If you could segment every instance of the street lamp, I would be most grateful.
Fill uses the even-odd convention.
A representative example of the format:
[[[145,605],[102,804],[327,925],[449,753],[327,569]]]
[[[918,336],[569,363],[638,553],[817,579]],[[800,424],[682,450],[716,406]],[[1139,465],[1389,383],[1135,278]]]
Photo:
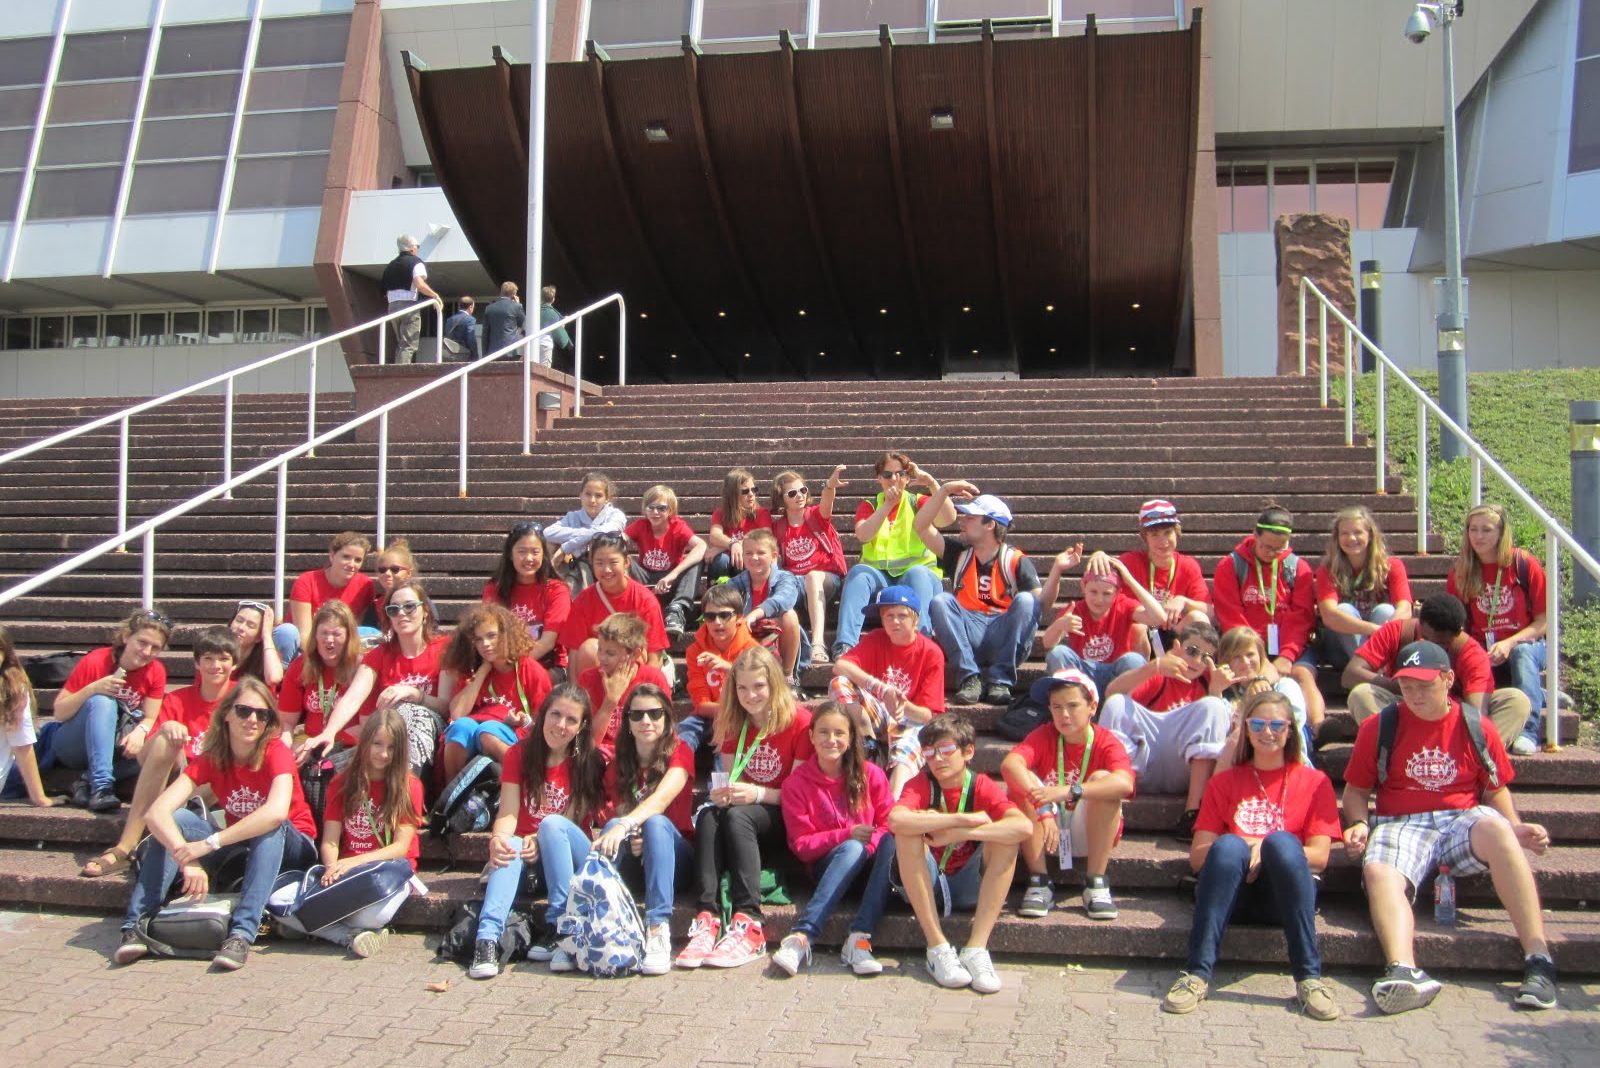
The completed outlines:
[[[542,308],[542,264],[546,114],[545,103],[545,82],[548,53],[548,0],[534,0],[532,14],[533,54],[531,58],[529,100],[528,187],[525,282],[524,297],[532,306],[533,331],[537,330]]]
[[[1426,41],[1435,25],[1440,28],[1443,48],[1443,146],[1445,213],[1444,226],[1444,277],[1435,281],[1435,312],[1440,406],[1463,430],[1468,427],[1465,284],[1462,275],[1457,141],[1452,31],[1454,23],[1463,16],[1465,0],[1417,3],[1403,30],[1407,39],[1418,45]],[[1447,461],[1465,457],[1466,447],[1457,435],[1441,428],[1440,438],[1441,456]]]

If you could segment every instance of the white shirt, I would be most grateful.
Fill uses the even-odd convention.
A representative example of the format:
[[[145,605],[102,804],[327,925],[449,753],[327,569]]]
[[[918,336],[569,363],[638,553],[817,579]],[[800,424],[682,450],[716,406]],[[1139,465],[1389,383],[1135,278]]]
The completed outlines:
[[[0,733],[0,785],[3,785],[15,762],[14,750],[18,747],[31,746],[36,742],[36,737],[31,706],[31,702],[25,702],[16,726]]]

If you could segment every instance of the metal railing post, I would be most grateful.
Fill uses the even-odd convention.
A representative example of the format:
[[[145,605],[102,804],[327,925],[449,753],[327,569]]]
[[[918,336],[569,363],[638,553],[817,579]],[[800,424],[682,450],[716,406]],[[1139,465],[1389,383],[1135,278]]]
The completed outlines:
[[[1376,368],[1376,429],[1375,442],[1376,458],[1375,462],[1376,480],[1376,494],[1385,495],[1386,403],[1385,367],[1383,361],[1379,361]]]
[[[308,396],[307,433],[308,442],[314,439],[316,435],[316,395],[318,352],[318,347],[314,344],[310,351]],[[315,457],[315,450],[311,449],[306,455]]]
[[[531,455],[533,407],[531,370],[533,345],[537,342],[535,338],[528,338],[523,345],[522,374],[523,412],[523,444],[522,451],[523,455]]]
[[[275,618],[282,620],[287,528],[288,463],[286,460],[278,467],[274,564]],[[263,635],[262,640],[270,640],[270,635]]]
[[[574,398],[573,413],[574,417],[580,417],[582,408],[582,389],[583,385],[582,366],[583,357],[582,334],[582,322],[580,319],[576,326],[576,335],[574,339]]]
[[[153,528],[145,532],[143,543],[142,578],[142,598],[143,606],[147,611],[154,608],[154,599],[155,528]]]
[[[388,412],[384,411],[379,418],[377,470],[376,505],[376,539],[379,547],[386,543],[387,504],[386,499],[388,464],[388,449],[389,425]]]
[[[378,324],[377,353],[377,364],[381,366],[385,365],[386,361],[387,322]]]
[[[125,415],[120,421],[119,464],[117,504],[117,530],[122,531],[127,529],[128,492],[130,453],[130,418]],[[126,552],[126,543],[118,550]]]
[[[1427,528],[1429,493],[1428,455],[1427,440],[1427,408],[1425,400],[1419,398],[1417,403],[1418,417],[1418,449],[1417,453],[1418,471],[1417,540],[1417,553],[1423,555],[1427,554]]]
[[[1328,405],[1328,365],[1329,361],[1328,344],[1327,303],[1319,301],[1319,356],[1320,406],[1325,409]]]
[[[1472,505],[1475,507],[1483,503],[1482,461],[1475,453],[1472,457],[1471,493]]]
[[[1347,323],[1344,330],[1345,374],[1345,441],[1347,446],[1353,446],[1354,424],[1354,387],[1351,331]]]
[[[436,316],[435,363],[443,363],[444,318],[444,305],[442,301],[434,301]]]
[[[1299,373],[1302,377],[1306,374],[1307,362],[1306,317],[1306,293],[1307,279],[1302,277],[1298,292],[1298,339]]]
[[[627,317],[625,301],[619,295],[618,304],[618,321],[619,325],[618,332],[619,366],[618,385],[626,385],[627,335]]]
[[[1560,748],[1559,717],[1560,650],[1560,630],[1559,603],[1561,586],[1560,575],[1559,544],[1554,532],[1546,529],[1547,551],[1546,615],[1547,625],[1547,670],[1545,724],[1546,732],[1545,747],[1553,750]]]
[[[233,472],[233,420],[235,396],[235,380],[230,378],[226,385],[224,406],[223,451],[223,479],[225,483],[231,481]],[[227,500],[234,498],[230,489],[224,496]]]
[[[459,474],[458,497],[463,498],[468,497],[468,475],[467,444],[469,392],[468,385],[470,375],[463,375],[459,380]]]

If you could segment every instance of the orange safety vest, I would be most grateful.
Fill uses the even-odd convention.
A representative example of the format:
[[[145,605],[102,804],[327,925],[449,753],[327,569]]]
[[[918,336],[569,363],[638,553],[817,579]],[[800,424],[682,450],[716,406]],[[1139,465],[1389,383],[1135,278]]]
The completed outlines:
[[[965,549],[958,558],[952,585],[958,603],[967,610],[987,614],[1001,614],[1009,608],[1017,592],[1017,571],[1024,552],[1002,543],[999,553],[989,562],[988,595],[980,594],[979,571],[973,549]]]

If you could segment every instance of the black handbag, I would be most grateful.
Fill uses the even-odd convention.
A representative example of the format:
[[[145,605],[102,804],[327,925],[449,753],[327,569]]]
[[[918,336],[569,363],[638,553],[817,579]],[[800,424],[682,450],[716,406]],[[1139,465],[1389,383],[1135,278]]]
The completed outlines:
[[[240,900],[238,894],[214,894],[197,901],[185,899],[168,904],[152,916],[141,917],[137,925],[138,933],[151,951],[161,956],[188,959],[210,959],[217,953],[228,934],[234,909]]]

